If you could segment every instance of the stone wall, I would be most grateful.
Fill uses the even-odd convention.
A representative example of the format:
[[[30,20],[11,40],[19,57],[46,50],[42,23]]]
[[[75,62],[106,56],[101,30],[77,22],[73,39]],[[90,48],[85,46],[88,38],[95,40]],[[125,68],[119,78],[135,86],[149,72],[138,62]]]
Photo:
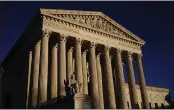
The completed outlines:
[[[155,104],[156,102],[159,108],[163,107],[160,105],[164,104],[165,107],[169,106],[169,101],[168,103],[167,98],[169,94],[169,89],[161,88],[157,87],[147,86],[147,91],[149,103],[151,103],[151,108],[155,108]],[[142,108],[142,106],[141,102],[142,102],[140,90],[138,84],[137,86],[136,84],[138,97],[139,107]],[[128,84],[125,84],[126,88],[126,94],[128,103],[129,101],[129,106],[131,106],[130,101],[129,91]]]

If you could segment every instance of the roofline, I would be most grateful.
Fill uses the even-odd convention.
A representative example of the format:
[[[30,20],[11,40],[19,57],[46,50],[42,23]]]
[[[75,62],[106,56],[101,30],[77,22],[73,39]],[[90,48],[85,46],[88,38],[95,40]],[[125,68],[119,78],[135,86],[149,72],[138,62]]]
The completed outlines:
[[[118,27],[122,29],[122,30],[127,32],[127,34],[130,34],[128,35],[133,36],[137,39],[141,41],[142,41],[142,42],[144,46],[145,42],[144,40],[133,33],[120,24],[114,20],[113,20]],[[110,19],[113,19],[111,18],[105,14],[101,12],[102,15]]]
[[[93,13],[97,14],[95,13],[102,13],[98,11],[92,11],[78,10],[73,10],[59,9],[50,9],[40,8],[41,15],[42,14],[47,13],[51,14],[49,13],[60,13],[64,14],[72,12],[70,13],[74,12],[72,13],[79,13],[79,11],[83,13],[95,14]],[[66,12],[65,13],[65,11],[66,11]]]

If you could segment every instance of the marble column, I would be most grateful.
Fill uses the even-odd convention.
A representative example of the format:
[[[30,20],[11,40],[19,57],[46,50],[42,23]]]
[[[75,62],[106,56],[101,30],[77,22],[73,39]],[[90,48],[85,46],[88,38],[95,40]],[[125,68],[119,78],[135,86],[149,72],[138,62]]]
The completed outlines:
[[[116,49],[115,62],[115,67],[116,71],[115,69],[116,74],[116,78],[119,89],[119,98],[120,108],[123,109],[127,109],[126,93],[125,88],[125,84],[123,71],[123,67],[121,55],[121,50],[120,49]]]
[[[92,101],[91,105],[92,103],[92,108],[97,109],[98,109],[100,108],[99,103],[99,99],[98,84],[97,71],[96,64],[96,60],[95,47],[95,43],[93,42],[90,43],[89,54],[89,69],[90,79],[90,83],[91,95]]]
[[[147,96],[146,84],[143,70],[142,61],[141,59],[142,55],[143,54],[138,54],[136,57],[136,62],[138,70],[139,75],[138,73],[139,77],[139,82],[141,94],[143,105],[145,109],[149,109],[148,94]]]
[[[126,55],[127,70],[128,81],[129,89],[131,104],[132,108],[134,109],[138,109],[138,101],[137,96],[136,85],[135,80],[133,67],[132,60],[132,53],[131,52],[127,52]]]
[[[28,76],[27,87],[27,91],[26,104],[26,108],[29,108],[29,97],[30,93],[29,95],[30,91],[30,81],[31,77],[30,79],[31,73],[32,60],[32,56],[33,52],[31,51],[29,51],[28,56],[28,74],[27,72]]]
[[[104,109],[104,97],[103,99],[104,95],[103,97],[103,91],[102,78],[101,65],[100,61],[100,57],[101,53],[98,53],[96,59],[97,73],[98,81],[99,95],[99,100],[100,108],[103,109]]]
[[[73,60],[73,73],[75,73],[75,61],[74,56],[72,62]]]
[[[58,62],[59,60],[58,66],[59,70],[58,68],[58,96],[66,96],[66,94],[64,82],[66,79],[66,42],[67,36],[63,34],[60,34],[59,49],[59,58]]]
[[[73,74],[73,47],[69,47],[68,49],[67,56],[67,75],[66,76],[67,80],[71,77],[69,76]]]
[[[32,85],[33,83],[32,90],[32,107],[35,108],[37,104],[38,100],[38,87],[39,73],[40,59],[40,51],[41,41],[39,40],[36,44],[34,50],[34,56],[33,71],[33,76],[32,80],[33,78],[33,82]]]
[[[82,70],[82,64],[81,49],[81,43],[82,45],[81,39],[77,38],[76,37],[75,44],[75,72],[76,80],[80,82],[78,83],[82,83],[83,85],[83,81]],[[81,88],[80,92],[83,93],[83,88],[82,90],[83,86],[82,84],[82,87],[79,88]]]
[[[51,35],[51,31],[49,30],[43,30],[43,33],[41,43],[41,48],[40,63],[40,69],[39,84],[39,103],[42,103],[47,101],[47,91],[48,75],[48,43],[50,35]]]
[[[51,83],[51,99],[58,97],[57,96],[57,65],[58,67],[57,63],[58,64],[57,60],[58,62],[57,58],[58,54],[57,56],[58,48],[58,43],[56,43],[52,45],[52,49],[51,52],[52,50],[51,64],[51,77],[50,75],[51,81],[50,79]]]
[[[116,56],[112,55],[112,59],[111,62],[112,68],[113,80],[114,84],[115,96],[116,104],[116,108],[119,108],[119,101],[118,96],[119,98],[119,91],[118,93],[119,89],[116,78],[116,74],[115,63],[115,57]]]
[[[88,86],[87,73],[87,69],[86,56],[87,50],[84,50],[82,54],[82,66],[83,80],[83,92],[84,94],[88,94]]]
[[[105,71],[106,73],[105,74],[106,78],[105,76],[106,84],[106,90],[104,91],[107,91],[107,105],[108,103],[107,108],[112,109],[116,109],[115,96],[114,90],[114,86],[112,72],[111,61],[109,53],[110,49],[108,46],[105,46],[104,51],[105,66]]]

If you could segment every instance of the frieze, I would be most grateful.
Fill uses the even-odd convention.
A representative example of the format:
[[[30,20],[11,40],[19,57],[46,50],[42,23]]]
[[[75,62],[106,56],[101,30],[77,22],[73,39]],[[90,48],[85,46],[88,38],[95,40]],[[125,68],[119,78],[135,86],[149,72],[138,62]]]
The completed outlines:
[[[79,24],[95,29],[108,32],[113,34],[120,35],[120,36],[130,38],[130,36],[123,32],[117,27],[111,23],[107,20],[101,17],[102,16],[92,15],[70,15],[64,14],[66,15],[61,14],[57,15],[59,14],[52,14],[55,16],[59,18],[73,22]],[[134,38],[133,40],[135,40]]]

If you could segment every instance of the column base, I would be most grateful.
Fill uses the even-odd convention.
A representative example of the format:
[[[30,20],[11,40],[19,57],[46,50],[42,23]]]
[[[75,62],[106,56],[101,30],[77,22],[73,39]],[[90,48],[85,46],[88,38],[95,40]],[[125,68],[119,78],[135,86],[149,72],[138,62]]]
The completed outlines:
[[[85,94],[79,93],[75,93],[77,94],[73,94],[68,96],[60,96],[53,99],[47,101],[38,105],[34,108],[45,109],[91,109],[91,100],[89,96]]]
[[[74,96],[74,108],[77,109],[91,109],[91,101],[89,96],[85,94],[80,93],[76,93]]]

